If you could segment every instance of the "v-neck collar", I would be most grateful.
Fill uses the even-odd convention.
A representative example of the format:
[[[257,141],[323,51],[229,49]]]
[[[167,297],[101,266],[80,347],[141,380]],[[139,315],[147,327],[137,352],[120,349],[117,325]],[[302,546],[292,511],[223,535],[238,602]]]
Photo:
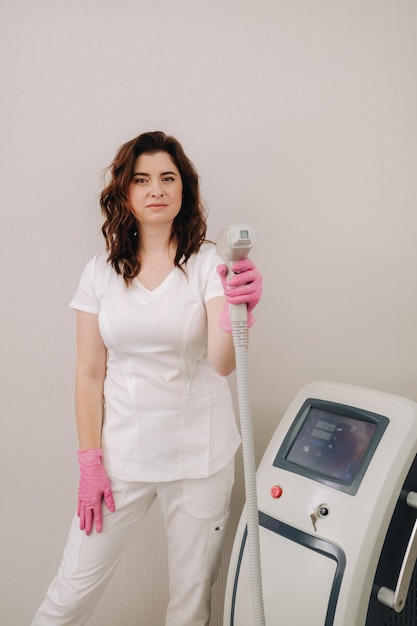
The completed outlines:
[[[151,289],[145,286],[145,285],[138,276],[135,280],[140,289],[144,292],[150,295],[156,294],[162,290],[172,279],[174,273],[177,268],[174,266],[165,277],[155,288]]]

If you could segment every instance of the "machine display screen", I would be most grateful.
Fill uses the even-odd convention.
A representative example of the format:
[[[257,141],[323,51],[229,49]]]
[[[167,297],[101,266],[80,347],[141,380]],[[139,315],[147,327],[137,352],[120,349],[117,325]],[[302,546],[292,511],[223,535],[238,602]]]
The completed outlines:
[[[387,418],[348,407],[342,406],[339,413],[338,405],[321,401],[310,401],[303,406],[278,453],[273,465],[283,467],[351,493],[355,493],[388,422]]]
[[[354,479],[377,428],[375,424],[348,417],[342,416],[315,408],[311,408],[305,421],[287,456],[287,459],[304,467],[317,471],[326,476],[340,480],[348,484]]]

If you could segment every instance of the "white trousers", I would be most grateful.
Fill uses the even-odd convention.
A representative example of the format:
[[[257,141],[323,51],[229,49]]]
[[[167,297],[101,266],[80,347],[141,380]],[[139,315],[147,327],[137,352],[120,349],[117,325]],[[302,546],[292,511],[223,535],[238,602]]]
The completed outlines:
[[[128,483],[111,479],[117,511],[110,513],[103,504],[103,531],[99,534],[94,531],[89,537],[79,529],[79,518],[74,516],[63,558],[60,568],[30,626],[80,626],[86,623],[111,577],[138,524],[149,508],[154,499],[158,497],[167,533],[169,584],[170,599],[168,604],[165,626],[208,626],[210,618],[211,591],[219,570],[229,510],[230,497],[234,479],[234,466],[232,461],[228,466],[210,478],[159,483]],[[142,621],[138,604],[137,626],[150,626]]]

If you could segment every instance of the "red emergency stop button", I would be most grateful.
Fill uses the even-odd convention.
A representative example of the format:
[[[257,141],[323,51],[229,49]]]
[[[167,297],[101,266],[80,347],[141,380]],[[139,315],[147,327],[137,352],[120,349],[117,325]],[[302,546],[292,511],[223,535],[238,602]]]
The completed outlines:
[[[277,485],[275,486],[273,486],[270,491],[271,495],[274,499],[276,499],[280,498],[283,492],[281,486]]]

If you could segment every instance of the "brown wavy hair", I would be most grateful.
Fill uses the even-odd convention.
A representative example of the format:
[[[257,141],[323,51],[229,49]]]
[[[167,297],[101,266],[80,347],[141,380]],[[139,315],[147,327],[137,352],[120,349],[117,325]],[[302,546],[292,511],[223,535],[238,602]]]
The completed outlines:
[[[198,174],[194,166],[185,154],[181,145],[175,138],[160,131],[144,133],[122,145],[117,152],[113,161],[107,171],[110,175],[110,180],[101,193],[100,204],[105,220],[101,230],[105,239],[109,262],[117,273],[122,276],[127,286],[131,286],[133,280],[140,272],[140,230],[129,203],[128,191],[133,175],[135,161],[141,154],[168,153],[179,170],[183,187],[183,198],[180,211],[174,220],[170,240],[177,240],[177,248],[174,264],[182,270],[190,256],[198,251],[205,240],[207,227],[206,220],[206,211],[200,195]]]

